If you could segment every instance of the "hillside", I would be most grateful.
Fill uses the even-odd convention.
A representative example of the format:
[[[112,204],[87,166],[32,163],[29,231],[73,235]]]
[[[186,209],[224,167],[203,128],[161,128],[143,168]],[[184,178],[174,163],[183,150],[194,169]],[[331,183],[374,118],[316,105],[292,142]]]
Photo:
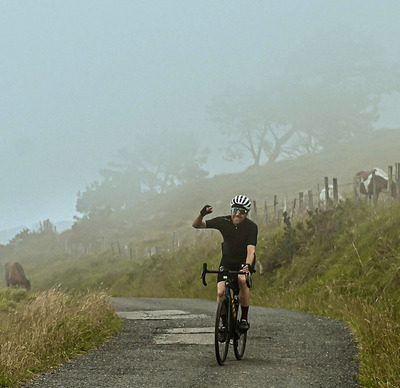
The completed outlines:
[[[217,266],[220,258],[220,235],[211,231],[195,231],[190,225],[195,215],[206,202],[214,205],[217,213],[228,211],[229,198],[240,191],[260,202],[271,201],[274,195],[295,195],[299,191],[321,184],[324,176],[337,177],[340,183],[351,183],[354,173],[359,170],[392,165],[397,162],[400,131],[387,131],[367,142],[357,145],[359,152],[352,152],[357,144],[348,144],[337,150],[329,150],[321,154],[304,156],[293,161],[286,161],[237,174],[227,174],[182,187],[128,210],[84,220],[62,234],[49,233],[25,235],[10,245],[0,247],[0,261],[13,259],[22,262],[35,291],[47,289],[56,284],[74,290],[103,289],[110,295],[120,296],[177,297],[215,299],[215,287],[202,287],[199,277],[202,263],[206,261],[211,266]],[[342,320],[350,325],[360,346],[360,381],[364,387],[396,387],[400,377],[400,365],[397,354],[400,343],[400,299],[398,295],[400,246],[400,208],[397,202],[379,202],[377,207],[366,202],[356,205],[348,200],[334,209],[311,214],[301,220],[286,219],[285,223],[274,225],[259,223],[259,243],[257,249],[257,259],[261,266],[254,279],[255,286],[252,292],[252,304],[298,309]],[[175,232],[179,237],[179,243],[170,244]],[[132,256],[127,255],[126,248],[131,249]],[[154,246],[160,249],[149,252]]]
[[[174,208],[185,217],[190,219],[204,201],[216,204],[216,211],[226,211],[230,198],[237,193],[242,192],[261,203],[265,201],[271,203],[275,194],[279,196],[287,195],[296,196],[299,191],[311,189],[315,192],[318,185],[323,188],[323,180],[325,176],[338,178],[339,184],[352,184],[355,173],[361,170],[366,170],[377,167],[387,170],[387,166],[400,162],[398,146],[400,142],[400,130],[382,130],[366,142],[360,141],[344,144],[339,148],[328,149],[321,153],[305,155],[293,160],[281,161],[273,165],[262,166],[257,168],[251,167],[245,171],[233,174],[225,174],[193,184],[178,188],[145,204],[143,209],[145,214],[166,214],[168,209]],[[133,218],[133,214],[128,211],[126,213]]]
[[[326,175],[331,183],[334,176],[338,179],[340,189],[351,193],[353,177],[357,171],[377,167],[387,170],[387,166],[400,161],[398,146],[400,142],[400,130],[381,130],[371,139],[344,144],[339,148],[335,147],[318,154],[305,155],[293,160],[281,161],[273,165],[256,168],[249,168],[243,172],[221,175],[177,188],[159,196],[138,202],[134,207],[109,213],[99,214],[88,219],[84,218],[70,229],[57,236],[58,246],[46,251],[54,256],[65,255],[65,251],[74,256],[105,249],[114,252],[124,251],[129,257],[144,258],[163,249],[171,249],[175,246],[190,243],[194,236],[191,226],[191,221],[202,206],[206,203],[212,204],[216,214],[227,213],[230,199],[237,193],[244,193],[257,202],[260,214],[266,205],[272,207],[274,195],[281,201],[285,195],[291,200],[297,196],[299,191],[311,189],[316,195],[318,187],[323,187],[323,180]],[[29,265],[33,258],[44,256],[40,251],[30,249],[24,254],[18,252],[19,259]],[[4,256],[11,257],[15,254],[7,245],[0,254],[0,262]]]
[[[155,198],[137,204],[134,208],[116,212],[107,219],[101,226],[101,234],[107,238],[118,236],[127,246],[135,246],[145,241],[155,241],[166,238],[170,240],[173,232],[179,232],[183,239],[187,238],[187,232],[192,220],[201,207],[206,203],[213,204],[216,215],[229,211],[229,201],[235,194],[242,193],[257,201],[260,211],[262,211],[265,203],[272,207],[274,194],[281,200],[285,195],[292,199],[297,196],[298,192],[310,189],[317,194],[317,188],[323,188],[324,177],[328,176],[331,184],[333,177],[337,178],[341,189],[351,193],[353,178],[356,172],[377,167],[387,170],[387,166],[400,162],[398,147],[400,143],[400,130],[382,130],[369,140],[343,144],[340,148],[327,149],[323,153],[306,155],[293,160],[281,161],[273,165],[256,168],[252,167],[243,172],[221,175],[177,188]]]

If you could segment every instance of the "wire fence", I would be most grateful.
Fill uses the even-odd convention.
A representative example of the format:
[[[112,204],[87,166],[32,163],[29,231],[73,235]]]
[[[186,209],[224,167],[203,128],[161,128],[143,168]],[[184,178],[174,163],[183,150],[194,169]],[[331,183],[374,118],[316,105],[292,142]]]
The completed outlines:
[[[327,210],[345,200],[352,200],[357,203],[364,201],[368,201],[375,206],[380,201],[387,201],[400,200],[400,163],[396,163],[394,173],[393,172],[393,166],[388,166],[388,173],[383,176],[378,174],[377,170],[383,173],[383,170],[376,169],[366,172],[362,172],[354,177],[353,181],[339,184],[337,178],[332,178],[332,182],[328,177],[324,177],[324,184],[316,187],[316,192],[311,189],[306,191],[302,191],[297,194],[290,197],[286,195],[283,196],[275,195],[269,204],[266,200],[261,206],[256,200],[253,200],[253,208],[251,217],[256,220],[265,224],[282,222],[283,218],[283,213],[286,212],[292,218],[302,217],[306,211],[323,210]]]

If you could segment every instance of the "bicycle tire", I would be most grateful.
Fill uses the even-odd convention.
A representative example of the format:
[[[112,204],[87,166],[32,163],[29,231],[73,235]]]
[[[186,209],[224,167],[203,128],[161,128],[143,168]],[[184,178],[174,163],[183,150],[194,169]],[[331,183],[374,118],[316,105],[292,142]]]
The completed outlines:
[[[241,360],[243,358],[246,346],[247,340],[247,331],[241,333],[238,328],[238,326],[240,321],[239,317],[236,322],[236,326],[235,335],[233,342],[235,356],[237,360]],[[241,314],[239,315],[238,313],[238,317],[242,315]]]
[[[218,304],[216,315],[214,339],[215,341],[215,352],[217,361],[219,365],[223,365],[227,357],[229,347],[230,337],[230,331],[228,315],[229,308],[228,299],[226,296],[222,296]],[[225,337],[223,342],[220,341],[220,330],[224,325],[221,317],[225,314],[226,318],[225,329]]]

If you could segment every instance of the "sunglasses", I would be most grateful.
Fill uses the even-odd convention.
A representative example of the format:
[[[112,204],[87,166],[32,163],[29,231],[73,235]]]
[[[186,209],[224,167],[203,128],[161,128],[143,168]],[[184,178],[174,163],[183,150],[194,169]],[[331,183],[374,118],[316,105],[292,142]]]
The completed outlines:
[[[234,207],[232,208],[231,209],[233,214],[239,213],[241,215],[247,214],[247,210],[246,210],[242,208]]]

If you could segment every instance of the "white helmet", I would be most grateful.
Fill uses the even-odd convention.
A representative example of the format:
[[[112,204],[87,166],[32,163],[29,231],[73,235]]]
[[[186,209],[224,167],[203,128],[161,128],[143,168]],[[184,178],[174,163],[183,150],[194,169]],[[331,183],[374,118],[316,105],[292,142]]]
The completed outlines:
[[[236,195],[231,201],[230,205],[232,206],[230,207],[234,207],[236,206],[241,207],[248,211],[251,209],[251,202],[249,198],[243,195]]]

